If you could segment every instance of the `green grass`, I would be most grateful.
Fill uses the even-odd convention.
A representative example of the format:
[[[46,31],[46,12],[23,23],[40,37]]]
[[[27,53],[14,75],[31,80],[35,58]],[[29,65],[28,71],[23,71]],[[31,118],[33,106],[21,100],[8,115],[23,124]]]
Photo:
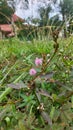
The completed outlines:
[[[54,74],[50,78],[50,83],[48,78],[46,82],[46,77],[45,78],[44,80],[41,76],[41,78],[36,78],[36,79],[32,87],[34,87],[32,89],[28,89],[28,85],[30,85],[30,81],[35,77],[33,77],[29,75],[29,71],[33,66],[39,72],[41,71],[41,67],[36,67],[34,63],[35,58],[38,57],[44,57],[45,62],[53,55],[54,49],[53,44],[54,46],[54,41],[49,39],[43,40],[35,40],[28,42],[30,41],[21,41],[18,39],[13,38],[8,40],[8,39],[0,41],[0,129],[3,130],[42,130],[51,130],[49,129],[56,130],[62,130],[66,129],[68,130],[73,129],[73,84],[73,54],[73,39],[71,36],[70,38],[64,39],[58,39],[59,47],[58,51],[48,66],[46,67],[44,72],[45,76],[46,76],[46,74],[50,75],[53,71]],[[45,104],[44,105],[45,112],[50,116],[50,120],[51,118],[53,125],[45,123],[44,119],[38,111],[37,108],[39,105],[39,100],[38,102],[37,97],[35,94],[35,85],[40,91],[40,88],[48,92],[49,94],[45,96],[41,95],[41,103]],[[14,88],[18,88],[17,89],[13,89],[11,85],[12,84]],[[19,86],[23,86],[22,90]],[[47,54],[49,54],[49,57],[47,57]],[[8,84],[10,84],[10,87],[8,87]]]

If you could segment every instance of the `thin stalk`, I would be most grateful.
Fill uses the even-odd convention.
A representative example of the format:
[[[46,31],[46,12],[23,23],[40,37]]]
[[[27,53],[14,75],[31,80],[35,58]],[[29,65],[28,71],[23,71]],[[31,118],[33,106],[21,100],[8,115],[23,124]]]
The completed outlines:
[[[43,70],[39,73],[32,79],[31,83],[33,83],[33,82],[36,78],[42,74],[43,74],[44,71],[45,73],[45,68],[48,67],[48,66],[55,56],[58,50],[58,48],[55,48],[54,52],[50,59],[45,65]]]
[[[2,79],[0,82],[0,86],[2,84],[8,75],[12,70],[16,64],[16,62],[9,70],[6,74]]]

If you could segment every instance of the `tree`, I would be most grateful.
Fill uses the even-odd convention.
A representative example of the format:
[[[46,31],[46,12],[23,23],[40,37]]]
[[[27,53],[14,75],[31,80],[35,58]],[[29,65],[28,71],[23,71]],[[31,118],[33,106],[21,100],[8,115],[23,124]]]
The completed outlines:
[[[61,28],[63,23],[60,19],[58,14],[50,18],[49,23],[50,27],[51,25],[53,30]]]
[[[69,22],[68,29],[69,34],[71,35],[73,32],[73,17],[72,17]]]
[[[7,1],[5,0],[1,0],[0,3],[0,24],[3,24],[11,22],[10,21],[11,15],[12,17],[13,12],[12,8],[9,6],[8,5]]]
[[[49,18],[49,14],[51,10],[52,9],[50,5],[46,6],[48,7],[41,7],[39,10],[40,14],[40,18],[41,18],[39,25],[40,23],[40,26],[46,26],[48,23]]]
[[[60,7],[60,11],[63,17],[64,19],[66,15],[67,18],[68,17],[72,15],[73,13],[73,0],[61,0],[59,5]]]
[[[64,25],[64,35],[66,38],[66,26],[67,20],[68,22],[73,13],[73,0],[60,0],[60,5],[59,3],[60,11],[61,15],[62,14]]]
[[[28,7],[29,1],[27,0],[7,0],[9,4],[14,11],[16,11],[18,5],[21,5],[21,8],[23,8],[27,9]]]

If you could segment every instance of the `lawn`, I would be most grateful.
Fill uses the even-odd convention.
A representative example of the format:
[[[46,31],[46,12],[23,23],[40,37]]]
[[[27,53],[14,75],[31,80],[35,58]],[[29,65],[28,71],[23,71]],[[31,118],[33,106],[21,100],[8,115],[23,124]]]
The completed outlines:
[[[68,37],[70,38],[62,39],[58,39],[57,43],[52,40],[54,39],[47,39],[28,41],[25,40],[21,41],[20,40],[15,38],[11,39],[8,39],[0,41],[0,130],[73,130],[73,37]],[[33,68],[34,72],[31,72]]]

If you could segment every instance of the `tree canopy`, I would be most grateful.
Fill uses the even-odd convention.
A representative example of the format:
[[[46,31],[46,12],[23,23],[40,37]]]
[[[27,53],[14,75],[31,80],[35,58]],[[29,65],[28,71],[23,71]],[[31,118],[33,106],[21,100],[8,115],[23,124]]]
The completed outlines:
[[[5,0],[1,0],[0,3],[0,24],[3,24],[11,22],[8,20],[10,19],[13,12],[12,8],[9,6],[8,5],[7,1]]]
[[[64,1],[61,0],[59,5],[61,14],[64,16],[68,17],[72,15],[73,13],[73,0],[62,0]]]
[[[48,23],[49,18],[49,14],[52,9],[50,5],[49,4],[46,8],[42,7],[39,9],[41,21],[40,19],[40,26],[46,26]]]

